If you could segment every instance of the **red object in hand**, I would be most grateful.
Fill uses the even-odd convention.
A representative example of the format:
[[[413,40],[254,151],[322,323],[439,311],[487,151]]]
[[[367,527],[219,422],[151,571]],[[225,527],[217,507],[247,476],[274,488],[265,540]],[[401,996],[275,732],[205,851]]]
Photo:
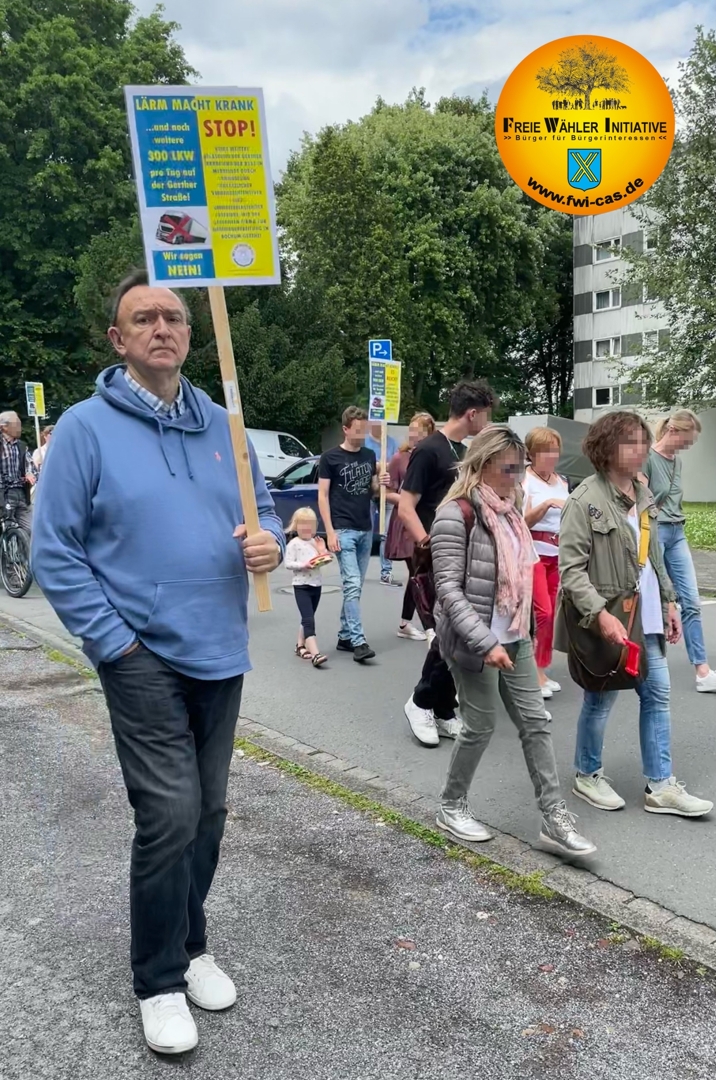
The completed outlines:
[[[627,649],[627,657],[624,670],[630,676],[635,677],[639,675],[640,667],[640,645],[628,639],[623,643]]]

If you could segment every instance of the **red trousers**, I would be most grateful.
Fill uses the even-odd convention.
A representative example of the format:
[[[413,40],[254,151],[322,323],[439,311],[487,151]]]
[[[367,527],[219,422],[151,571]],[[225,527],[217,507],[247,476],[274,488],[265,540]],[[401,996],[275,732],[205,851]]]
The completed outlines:
[[[539,562],[534,564],[533,573],[533,599],[536,627],[535,660],[538,668],[545,669],[550,665],[552,658],[556,599],[559,587],[558,556],[539,555]]]

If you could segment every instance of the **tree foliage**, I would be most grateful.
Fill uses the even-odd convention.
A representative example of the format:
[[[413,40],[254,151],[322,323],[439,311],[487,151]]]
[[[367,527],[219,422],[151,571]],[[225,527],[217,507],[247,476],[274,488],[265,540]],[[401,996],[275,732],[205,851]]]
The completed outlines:
[[[538,88],[547,93],[554,93],[572,99],[580,100],[585,109],[591,109],[591,96],[598,89],[624,93],[629,88],[629,78],[627,70],[617,62],[617,58],[601,47],[590,41],[581,46],[564,50],[559,56],[556,67],[540,68],[536,76]]]
[[[662,176],[634,209],[645,231],[656,237],[656,250],[624,253],[630,264],[627,278],[646,287],[648,297],[663,303],[670,329],[668,345],[661,341],[661,351],[643,354],[630,374],[634,382],[644,384],[647,401],[667,406],[675,403],[712,404],[716,401],[716,294],[713,287],[716,253],[716,35],[700,28],[688,59],[681,65],[679,82],[673,96],[679,121],[673,150]]]
[[[160,12],[135,20],[129,0],[5,0],[0,7],[0,351],[3,361],[0,377],[0,402],[24,413],[23,379],[43,380],[52,415],[84,395],[94,376],[87,327],[72,297],[78,274],[78,259],[94,237],[115,223],[118,231],[131,226],[136,206],[122,88],[125,83],[182,83],[194,74],[173,36],[175,25],[163,19]]]
[[[380,98],[372,112],[357,122],[327,127],[314,137],[306,136],[300,151],[293,154],[278,190],[279,217],[293,285],[321,295],[331,322],[340,334],[346,363],[354,370],[359,389],[367,389],[366,342],[371,337],[392,337],[396,356],[403,363],[403,406],[406,416],[416,404],[440,413],[444,391],[462,376],[485,376],[499,388],[523,381],[515,338],[531,324],[542,290],[541,279],[549,231],[538,224],[533,208],[505,173],[494,140],[494,115],[486,100],[442,99],[432,110],[418,90],[401,106],[387,106]]]

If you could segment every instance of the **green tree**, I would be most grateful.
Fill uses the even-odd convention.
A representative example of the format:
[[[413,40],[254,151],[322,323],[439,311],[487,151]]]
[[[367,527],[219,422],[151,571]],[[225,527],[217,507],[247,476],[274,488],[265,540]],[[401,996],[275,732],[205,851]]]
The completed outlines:
[[[184,83],[194,74],[173,36],[176,26],[163,18],[159,9],[146,18],[135,18],[130,0],[5,0],[0,7],[0,357],[0,403],[24,413],[23,379],[43,380],[52,416],[87,392],[95,373],[87,326],[72,294],[78,278],[78,262],[94,235],[112,228],[116,237],[131,229],[136,209],[122,86],[126,84]]]
[[[306,136],[300,150],[292,155],[278,190],[278,207],[290,275],[294,286],[319,296],[362,394],[367,392],[367,339],[390,336],[403,367],[403,411],[406,416],[417,404],[440,413],[446,388],[463,376],[485,376],[499,386],[510,379],[505,360],[516,333],[528,323],[537,289],[542,248],[538,231],[530,221],[527,201],[504,171],[494,140],[494,114],[486,100],[443,99],[432,110],[418,90],[401,106],[387,106],[380,98],[371,113],[357,122],[328,127],[314,137]]]
[[[627,279],[631,287],[646,288],[647,297],[662,302],[668,318],[669,335],[660,335],[660,351],[642,355],[629,373],[634,382],[643,384],[648,402],[663,405],[689,403],[701,406],[716,403],[716,294],[714,290],[714,268],[716,264],[716,34],[699,28],[690,55],[680,68],[680,80],[673,95],[679,123],[672,153],[662,176],[634,209],[645,233],[656,239],[656,250],[624,251],[629,264]]]
[[[591,109],[591,96],[597,90],[604,90],[616,92],[627,92],[629,87],[629,78],[626,69],[618,63],[616,57],[594,43],[590,41],[581,46],[564,50],[559,56],[558,63],[555,67],[539,68],[536,77],[538,88],[547,93],[560,95],[573,99],[580,100],[585,109]]]
[[[529,321],[517,335],[511,357],[513,364],[511,385],[503,389],[503,407],[507,413],[547,413],[568,417],[573,416],[573,231],[570,217],[542,207],[534,203],[534,222],[541,241],[541,254],[539,274],[540,287],[536,295]]]

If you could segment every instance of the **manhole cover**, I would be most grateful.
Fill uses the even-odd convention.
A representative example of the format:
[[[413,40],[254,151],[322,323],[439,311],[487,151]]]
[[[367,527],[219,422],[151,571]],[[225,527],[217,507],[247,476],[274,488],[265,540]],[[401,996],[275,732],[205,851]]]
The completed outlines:
[[[341,589],[339,587],[330,585],[324,585],[322,588],[322,595],[329,593],[340,593]],[[293,595],[293,586],[287,586],[283,587],[279,587],[276,592],[284,594]]]

